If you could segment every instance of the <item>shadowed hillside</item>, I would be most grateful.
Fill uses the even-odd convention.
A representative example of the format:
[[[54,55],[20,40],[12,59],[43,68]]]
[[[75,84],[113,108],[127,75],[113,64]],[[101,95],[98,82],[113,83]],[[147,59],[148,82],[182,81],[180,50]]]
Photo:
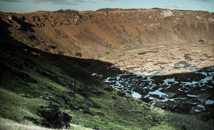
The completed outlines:
[[[0,129],[12,129],[20,127],[21,129],[33,127],[36,129],[43,129],[39,126],[54,128],[61,128],[80,129],[87,128],[107,130],[137,130],[142,129],[161,130],[172,130],[176,129],[180,130],[189,129],[197,130],[204,129],[213,129],[213,121],[210,117],[209,113],[202,116],[211,120],[202,121],[199,116],[193,115],[185,115],[168,112],[154,107],[123,92],[113,88],[106,84],[102,83],[98,77],[103,78],[125,72],[114,66],[114,64],[93,59],[86,58],[99,57],[127,47],[137,47],[147,43],[153,42],[149,36],[154,34],[149,34],[149,27],[144,28],[144,24],[134,18],[141,18],[144,22],[149,19],[144,17],[152,16],[151,19],[158,17],[165,24],[160,28],[167,28],[169,32],[172,24],[167,26],[168,17],[174,19],[174,15],[178,13],[187,13],[182,11],[174,11],[154,9],[150,10],[115,10],[113,11],[105,9],[93,12],[60,11],[56,12],[38,12],[22,14],[1,13],[0,26],[0,65],[1,69],[0,74]],[[189,27],[192,28],[197,28],[191,39],[185,36],[171,40],[186,41],[193,40],[197,41],[201,39],[206,41],[213,40],[211,35],[203,34],[198,39],[198,35],[204,31],[196,31],[200,26]],[[194,17],[199,14],[205,21],[201,26],[202,29],[209,26],[213,27],[213,21],[209,22],[206,20],[213,17],[212,13],[202,12],[190,12]],[[160,37],[165,39],[170,36],[164,35],[157,30],[159,38],[153,39],[158,42],[163,42]],[[206,31],[212,30],[212,28],[204,30]],[[195,24],[199,25],[197,19]],[[143,38],[146,34],[147,38]],[[186,22],[187,25],[191,24]],[[165,20],[165,14],[167,19]]]
[[[12,38],[4,34],[1,38],[1,92],[1,100],[0,115],[2,118],[6,118],[21,122],[24,120],[29,120],[36,124],[42,124],[48,127],[61,128],[51,121],[57,120],[57,118],[50,119],[48,124],[43,113],[49,110],[53,112],[56,107],[72,116],[72,124],[78,124],[93,128],[100,127],[103,129],[137,129],[141,127],[148,128],[152,127],[161,122],[157,121],[153,122],[153,119],[162,118],[162,114],[156,117],[158,111],[151,107],[147,104],[135,99],[130,96],[121,93],[104,84],[92,77],[89,71],[86,70],[89,63],[97,62],[102,65],[108,64],[99,61],[87,60],[80,60],[64,56],[47,53],[27,46],[17,41],[12,40]],[[141,112],[144,111],[147,116],[141,116]],[[142,122],[146,122],[147,126],[141,126]],[[128,119],[126,115],[130,115]],[[136,116],[140,118],[136,120]]]

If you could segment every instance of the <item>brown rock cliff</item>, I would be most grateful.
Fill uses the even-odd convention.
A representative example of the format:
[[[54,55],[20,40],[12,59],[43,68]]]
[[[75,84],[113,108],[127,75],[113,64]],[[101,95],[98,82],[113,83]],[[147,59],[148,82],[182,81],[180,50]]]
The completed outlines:
[[[208,41],[214,41],[214,13],[199,11],[186,11],[176,10],[154,9],[130,9],[126,10],[120,9],[101,9],[97,11],[85,11],[81,12],[69,10],[68,11],[46,12],[37,12],[20,14],[12,13],[0,13],[1,31],[6,28],[3,24],[11,25],[6,29],[10,31],[12,37],[32,47],[53,53],[89,58],[99,57],[121,49],[139,46],[143,46],[143,44],[158,43],[171,43],[186,42],[184,43],[193,42],[199,42],[199,40]]]

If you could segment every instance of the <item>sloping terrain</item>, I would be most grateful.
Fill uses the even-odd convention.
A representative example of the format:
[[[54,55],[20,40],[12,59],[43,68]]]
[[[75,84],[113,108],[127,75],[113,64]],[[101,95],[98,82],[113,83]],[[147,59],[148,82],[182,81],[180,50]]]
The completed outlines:
[[[171,118],[166,112],[158,110],[139,100],[137,100],[123,93],[101,83],[90,75],[90,74],[87,70],[86,64],[96,62],[92,60],[80,60],[60,55],[52,54],[28,47],[24,44],[12,39],[11,37],[4,34],[7,32],[1,32],[1,65],[1,86],[0,97],[1,101],[0,114],[1,118],[7,118],[19,122],[23,122],[23,120],[29,120],[37,124],[44,124],[44,121],[42,117],[42,113],[39,112],[40,109],[51,109],[54,105],[59,107],[62,110],[72,116],[72,123],[77,123],[84,126],[94,128],[98,127],[104,129],[149,129],[155,127],[163,127],[168,129],[174,129],[175,126],[167,122],[165,122]],[[82,67],[76,63],[82,63]]]
[[[38,12],[22,14],[0,13],[0,27],[1,31],[0,40],[0,96],[0,124],[4,124],[0,128],[10,127],[6,124],[1,122],[10,122],[8,119],[24,124],[26,121],[30,121],[37,125],[42,125],[48,127],[59,128],[66,127],[71,123],[71,129],[74,127],[87,127],[95,129],[133,130],[146,129],[165,129],[169,130],[180,129],[213,129],[213,124],[212,120],[205,122],[201,121],[197,116],[191,115],[179,115],[161,110],[153,107],[142,101],[134,98],[103,83],[93,76],[106,76],[121,71],[110,63],[91,59],[134,47],[143,47],[144,44],[149,44],[153,42],[165,43],[196,41],[213,41],[212,37],[214,28],[213,13],[204,12],[180,11],[175,11],[155,9],[149,10],[105,10],[83,12],[69,11],[47,12]],[[59,117],[52,119],[46,117],[52,117],[51,111],[53,114],[59,113],[63,115],[63,121]],[[59,120],[59,123],[55,123],[54,120]],[[173,21],[177,19],[178,24]],[[64,120],[66,116],[70,119]],[[177,27],[177,32],[173,27]],[[180,21],[176,18],[181,17]]]
[[[178,116],[153,107],[145,103],[101,83],[90,75],[85,64],[96,62],[101,65],[106,63],[100,63],[101,61],[75,59],[60,55],[51,54],[35,49],[29,47],[17,41],[12,40],[12,38],[2,34],[0,50],[1,54],[1,68],[0,113],[1,118],[6,118],[22,123],[26,120],[29,120],[38,125],[44,124],[43,118],[39,112],[40,109],[49,109],[54,105],[58,106],[63,111],[72,116],[72,120],[71,123],[80,125],[86,127],[94,128],[122,130],[153,129],[180,129],[184,128],[199,129],[203,128],[212,129],[212,122],[205,123],[201,121],[194,116]],[[2,128],[6,128],[11,129],[14,124],[10,125],[3,123]],[[20,127],[23,129],[28,126],[21,125]],[[77,64],[77,63],[81,63],[84,68]],[[4,123],[6,119],[1,119]],[[70,126],[73,128],[74,124]],[[32,127],[36,129],[33,125]]]
[[[21,14],[13,14],[1,13],[1,19],[14,27],[10,29],[13,37],[30,46],[36,48],[53,53],[89,58],[94,58],[106,55],[115,51],[135,47],[140,47],[144,44],[155,43],[171,43],[169,44],[185,42],[185,43],[203,41],[213,41],[214,29],[214,14],[209,12],[195,11],[163,10],[165,9],[135,9],[131,10],[115,9],[103,9],[96,11],[87,11],[79,12],[70,10],[51,12],[37,12]]]
[[[141,48],[133,49],[116,53],[113,55],[109,55],[101,58],[101,60],[109,62],[113,64],[125,72],[126,73],[119,73],[114,76],[109,76],[104,78],[104,82],[116,88],[133,95],[137,98],[139,98],[157,107],[181,113],[204,113],[202,112],[210,113],[211,118],[214,118],[214,96],[213,92],[214,82],[214,42],[192,42],[187,43],[161,44],[148,44]]]

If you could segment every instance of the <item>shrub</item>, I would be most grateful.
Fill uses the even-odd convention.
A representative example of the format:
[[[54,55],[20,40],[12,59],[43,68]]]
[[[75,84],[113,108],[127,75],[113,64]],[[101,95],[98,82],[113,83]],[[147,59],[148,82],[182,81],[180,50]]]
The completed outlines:
[[[123,44],[125,44],[129,42],[127,40],[123,40],[122,43]]]
[[[138,41],[139,44],[142,44],[142,42],[140,38]]]
[[[202,39],[200,39],[199,42],[206,42]]]

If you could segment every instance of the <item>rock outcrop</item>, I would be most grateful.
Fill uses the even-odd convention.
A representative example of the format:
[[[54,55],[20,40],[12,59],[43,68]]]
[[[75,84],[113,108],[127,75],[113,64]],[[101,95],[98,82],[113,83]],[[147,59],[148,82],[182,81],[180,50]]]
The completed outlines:
[[[40,110],[41,115],[44,119],[43,120],[43,125],[47,127],[56,128],[68,128],[69,130],[70,126],[70,122],[72,118],[70,115],[60,110],[58,106],[50,106],[49,109],[51,110]]]
[[[214,41],[214,13],[210,12],[196,11],[186,11],[176,10],[156,9],[102,9],[95,11],[85,11],[81,12],[69,10],[64,10],[53,12],[37,12],[22,14],[0,13],[0,19],[14,28],[8,28],[14,38],[31,46],[37,48],[53,53],[74,56],[80,53],[82,57],[89,58],[97,57],[105,55],[114,50],[139,46],[152,43],[177,43],[184,42],[182,43],[198,42],[202,40],[206,42]],[[35,36],[37,43],[35,43],[28,39],[29,36]],[[55,46],[56,48],[53,52],[51,46]],[[57,29],[59,33],[55,33]]]

